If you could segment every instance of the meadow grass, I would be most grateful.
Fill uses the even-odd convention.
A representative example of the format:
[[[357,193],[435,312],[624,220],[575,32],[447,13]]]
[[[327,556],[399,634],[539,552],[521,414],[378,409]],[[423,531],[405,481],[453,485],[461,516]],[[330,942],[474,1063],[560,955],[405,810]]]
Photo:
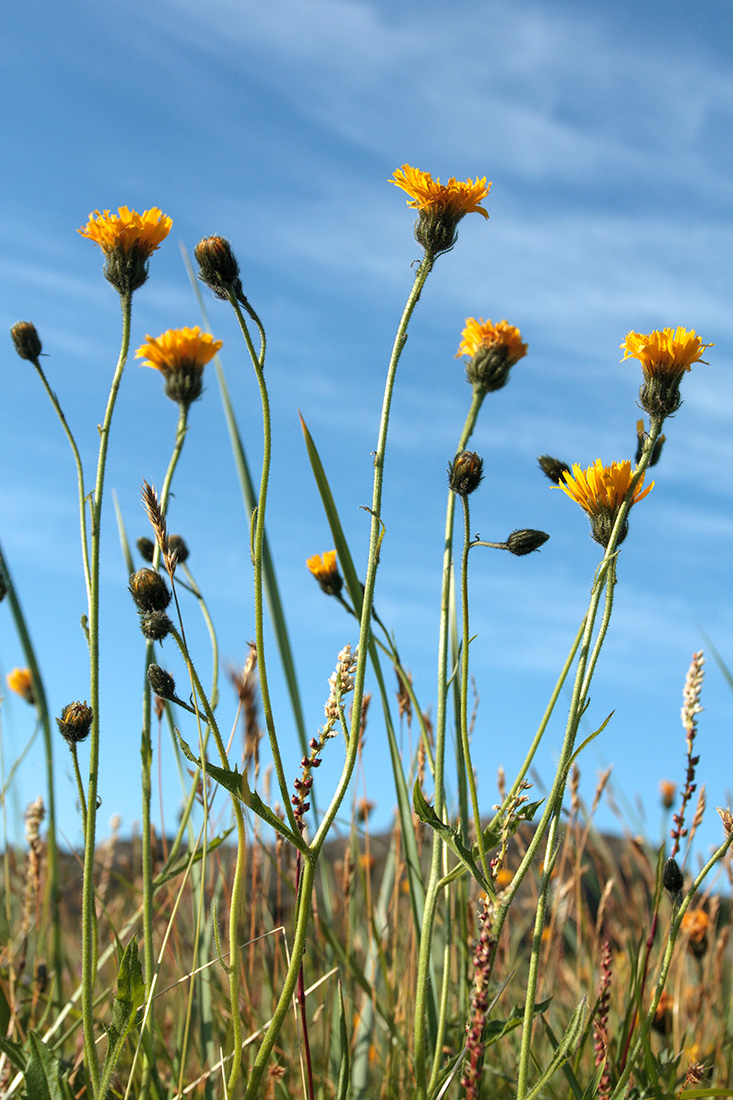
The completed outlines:
[[[458,223],[469,214],[485,215],[486,179],[441,182],[405,164],[392,178],[417,213],[415,236],[422,252],[389,357],[375,447],[368,556],[354,562],[316,441],[302,422],[306,451],[335,549],[309,558],[308,568],[324,593],[358,622],[358,644],[336,653],[321,725],[305,720],[266,523],[273,446],[265,327],[243,288],[236,259],[224,237],[204,237],[195,250],[200,280],[234,311],[250,361],[262,410],[262,463],[253,477],[212,335],[198,327],[166,331],[136,351],[160,375],[180,414],[161,488],[141,487],[151,533],[133,548],[117,515],[146,672],[141,737],[141,834],[135,841],[97,840],[100,721],[100,554],[106,462],[117,397],[128,357],[132,301],[172,223],[160,210],[94,213],[80,232],[104,251],[106,277],[121,297],[122,338],[91,479],[59,402],[42,372],[40,338],[30,321],[11,330],[17,353],[33,365],[69,440],[76,469],[90,667],[89,702],[71,699],[53,723],[8,561],[0,559],[1,582],[28,662],[8,682],[37,712],[46,754],[47,796],[27,807],[25,852],[5,847],[0,982],[0,1076],[4,1095],[54,1100],[82,1097],[397,1098],[568,1097],[576,1100],[729,1095],[732,1032],[728,902],[719,889],[721,873],[730,886],[731,813],[723,809],[721,846],[693,872],[688,852],[707,807],[695,780],[704,655],[694,654],[683,691],[682,732],[687,752],[687,773],[661,793],[669,825],[664,843],[603,837],[593,823],[610,775],[603,774],[589,808],[578,794],[582,751],[604,728],[578,735],[612,615],[617,563],[636,508],[652,490],[645,473],[660,459],[665,418],[678,410],[682,379],[710,345],[685,328],[627,334],[622,349],[642,367],[637,460],[579,468],[542,455],[541,468],[587,515],[600,552],[585,613],[521,768],[509,781],[498,771],[498,803],[481,806],[472,755],[475,704],[471,684],[470,563],[479,547],[525,557],[546,542],[545,532],[523,528],[492,544],[472,536],[470,502],[483,477],[483,459],[468,447],[485,400],[505,385],[528,346],[509,322],[467,320],[460,347],[472,396],[449,466],[443,558],[434,714],[417,698],[396,640],[373,608],[384,528],[381,512],[391,407],[407,332],[434,264],[456,244]],[[245,751],[233,750],[219,699],[217,634],[182,540],[168,533],[167,510],[191,411],[214,359],[250,529],[254,617],[249,657],[236,680]],[[376,723],[389,753],[396,808],[392,830],[372,835],[369,803],[351,796],[365,730]],[[186,794],[176,836],[155,837],[151,804],[154,731],[171,736]],[[56,838],[53,758],[70,753],[84,836],[83,851],[61,856]],[[540,798],[527,780],[559,699],[570,699],[556,772]],[[208,624],[215,676],[205,688],[187,640],[186,620],[193,605]],[[342,742],[343,768],[333,791],[319,787],[319,767],[333,737]],[[162,639],[179,651],[188,673],[185,689],[158,662]],[[297,756],[283,744],[275,718],[287,701],[300,742]],[[280,665],[288,699],[274,705],[269,682],[272,664]],[[401,753],[399,732],[409,726],[415,755]]]

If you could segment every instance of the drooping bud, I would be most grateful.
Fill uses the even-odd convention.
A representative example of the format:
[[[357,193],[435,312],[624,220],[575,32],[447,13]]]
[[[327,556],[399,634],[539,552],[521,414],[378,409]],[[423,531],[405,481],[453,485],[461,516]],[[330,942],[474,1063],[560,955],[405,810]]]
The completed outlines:
[[[172,675],[156,664],[151,664],[148,668],[147,677],[153,692],[160,698],[167,700],[172,700],[176,699],[175,681]]]
[[[177,563],[181,564],[185,562],[189,556],[189,550],[186,543],[181,535],[173,534],[169,536],[168,542],[169,552],[176,552],[176,559]]]
[[[565,471],[570,473],[570,466],[561,460],[549,455],[542,455],[538,457],[538,463],[543,473],[553,482],[561,485]]]
[[[506,548],[511,553],[517,556],[523,556],[531,553],[539,549],[550,537],[547,533],[538,530],[528,529],[514,530],[508,537],[506,541]]]
[[[33,362],[37,361],[42,351],[42,345],[35,326],[30,322],[22,321],[15,324],[10,330],[17,354],[23,359]]]
[[[138,550],[143,560],[152,563],[154,556],[155,544],[150,538],[143,536],[137,539],[136,544]]]

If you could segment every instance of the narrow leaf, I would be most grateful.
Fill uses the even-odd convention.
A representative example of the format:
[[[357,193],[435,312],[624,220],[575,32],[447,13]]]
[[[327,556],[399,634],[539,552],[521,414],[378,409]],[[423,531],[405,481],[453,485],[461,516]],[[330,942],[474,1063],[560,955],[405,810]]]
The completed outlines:
[[[475,860],[473,855],[460,838],[457,829],[442,822],[433,809],[426,800],[420,788],[419,780],[416,780],[413,790],[413,804],[416,815],[439,835],[448,848],[453,852],[479,885],[492,897],[497,896],[493,881],[487,881]]]

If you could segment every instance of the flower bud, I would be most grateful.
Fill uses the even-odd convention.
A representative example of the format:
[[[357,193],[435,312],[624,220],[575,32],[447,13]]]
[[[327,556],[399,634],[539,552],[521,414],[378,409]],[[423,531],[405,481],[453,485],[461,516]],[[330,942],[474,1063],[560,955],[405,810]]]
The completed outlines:
[[[664,887],[670,894],[673,897],[683,888],[683,876],[680,868],[675,858],[669,858],[666,862],[663,870],[662,881]]]
[[[449,465],[448,470],[449,488],[459,496],[465,497],[474,491],[480,483],[483,477],[483,461],[476,452],[464,451],[457,455]]]
[[[23,359],[35,362],[42,353],[42,345],[35,326],[30,322],[22,321],[15,324],[10,330],[17,354]]]
[[[93,721],[93,710],[85,703],[74,702],[65,706],[62,711],[61,717],[56,719],[59,730],[61,734],[70,746],[80,743],[88,737]]]
[[[167,635],[172,627],[171,621],[167,615],[163,610],[150,610],[152,611],[142,612],[140,616],[140,624],[143,635],[149,640],[154,641],[162,641]]]
[[[562,461],[550,455],[541,455],[538,459],[538,463],[543,473],[553,482],[557,484],[561,484],[563,480],[563,476],[565,472],[571,473],[570,466]]]
[[[239,266],[228,241],[219,235],[202,239],[193,251],[199,266],[199,279],[205,283],[218,298],[229,299],[231,294],[238,296],[243,294],[239,272]]]
[[[129,589],[139,611],[146,612],[164,611],[171,599],[171,594],[163,578],[154,570],[147,568],[142,568],[131,576]]]
[[[645,430],[643,418],[637,421],[637,449],[635,458],[635,462],[638,466],[647,438],[647,434]],[[657,439],[648,465],[651,467],[657,464],[661,456],[663,446],[666,440],[666,436],[662,434]]]
[[[155,543],[149,538],[144,536],[137,539],[136,544],[138,551],[143,559],[151,564],[154,558]]]
[[[189,551],[186,543],[181,535],[173,534],[168,537],[168,546],[171,553],[175,552],[177,564],[181,564],[186,561],[189,555]]]
[[[550,537],[547,533],[537,530],[527,529],[513,531],[508,537],[506,541],[506,548],[511,553],[517,556],[523,556],[538,550]]]
[[[151,664],[148,668],[147,677],[153,692],[160,698],[167,700],[176,700],[175,681],[171,674],[156,664]]]

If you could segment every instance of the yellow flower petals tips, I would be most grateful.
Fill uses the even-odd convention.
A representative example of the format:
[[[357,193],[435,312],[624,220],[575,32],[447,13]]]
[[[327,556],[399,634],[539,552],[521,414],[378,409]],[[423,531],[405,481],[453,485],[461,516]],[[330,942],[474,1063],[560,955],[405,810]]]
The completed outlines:
[[[222,341],[214,339],[211,334],[203,333],[199,326],[174,330],[168,330],[156,339],[146,335],[147,343],[138,348],[135,357],[144,359],[142,364],[163,372],[179,369],[192,364],[200,371],[222,347]]]
[[[26,668],[16,668],[7,674],[6,679],[9,688],[15,693],[31,704],[35,704],[35,697],[33,687],[33,678],[30,669]]]
[[[641,362],[645,376],[680,374],[691,369],[692,364],[699,361],[704,362],[702,355],[706,349],[714,346],[714,344],[705,344],[694,330],[679,327],[653,331],[646,335],[630,331],[620,347],[625,352],[623,359],[634,358]]]
[[[115,216],[108,209],[102,213],[95,211],[84,226],[77,231],[98,245],[105,254],[104,276],[122,295],[129,295],[145,283],[149,258],[170,232],[173,220],[156,207],[141,214],[121,206]]]
[[[415,238],[425,250],[427,255],[433,257],[452,248],[455,243],[457,224],[467,214],[476,212],[488,219],[488,212],[479,204],[488,195],[491,185],[485,178],[462,182],[452,178],[444,185],[430,175],[406,164],[394,172],[391,182],[409,195],[408,206],[417,210],[419,215],[415,230]]]
[[[456,357],[467,356],[466,369],[467,379],[477,391],[484,393],[496,391],[507,383],[510,368],[519,360],[526,355],[528,346],[523,342],[519,329],[503,320],[496,324],[489,320],[467,318]]]
[[[487,346],[504,348],[514,364],[527,353],[528,345],[522,341],[519,329],[503,320],[494,325],[491,320],[467,318],[462,334],[462,339],[455,357],[474,356],[479,349]]]
[[[690,370],[693,363],[704,362],[702,355],[706,349],[715,345],[704,343],[694,330],[679,327],[653,331],[647,335],[630,331],[620,346],[624,353],[624,359],[635,358],[641,363],[644,379],[640,392],[639,404],[653,418],[661,420],[677,411],[682,403],[679,391],[680,383],[685,372]]]
[[[572,473],[566,471],[559,483],[562,490],[585,510],[590,518],[593,538],[603,546],[607,546],[619,509],[627,495],[633,475],[630,461],[615,462],[605,467],[600,458],[584,471],[579,465],[573,464]],[[632,506],[642,500],[653,488],[654,482],[643,489],[643,475],[635,490],[631,502]],[[619,535],[618,544],[622,542],[627,532],[627,527],[625,523]]]
[[[78,230],[80,234],[98,244],[106,254],[118,249],[128,253],[134,248],[139,249],[147,258],[156,250],[168,235],[172,226],[172,219],[157,208],[148,209],[141,215],[124,206],[119,208],[117,215],[112,215],[108,209],[103,212],[95,211],[90,216],[88,223]]]
[[[160,371],[166,379],[165,393],[173,400],[187,407],[200,396],[202,389],[202,376],[204,367],[222,347],[222,341],[196,327],[168,330],[156,339],[147,335],[147,343],[137,349],[136,358],[142,358],[145,365]]]
[[[631,461],[615,462],[608,466],[604,466],[602,460],[598,459],[584,471],[575,463],[572,468],[572,474],[567,471],[564,475],[565,484],[560,483],[560,487],[591,516],[601,511],[616,508],[622,503],[626,496],[632,479]],[[654,482],[642,490],[643,476],[634,493],[632,504],[636,504],[648,494],[654,486]]]
[[[328,595],[338,595],[343,585],[343,581],[338,568],[336,551],[332,550],[321,555],[317,554],[307,559],[306,564],[309,571],[318,582],[322,590]]]
[[[416,209],[449,214],[458,220],[469,213],[476,212],[488,220],[489,214],[479,204],[488,194],[492,183],[486,184],[486,178],[460,182],[452,177],[446,185],[442,185],[439,179],[433,180],[431,175],[406,164],[394,172],[393,177],[390,181],[409,195],[408,206]]]

